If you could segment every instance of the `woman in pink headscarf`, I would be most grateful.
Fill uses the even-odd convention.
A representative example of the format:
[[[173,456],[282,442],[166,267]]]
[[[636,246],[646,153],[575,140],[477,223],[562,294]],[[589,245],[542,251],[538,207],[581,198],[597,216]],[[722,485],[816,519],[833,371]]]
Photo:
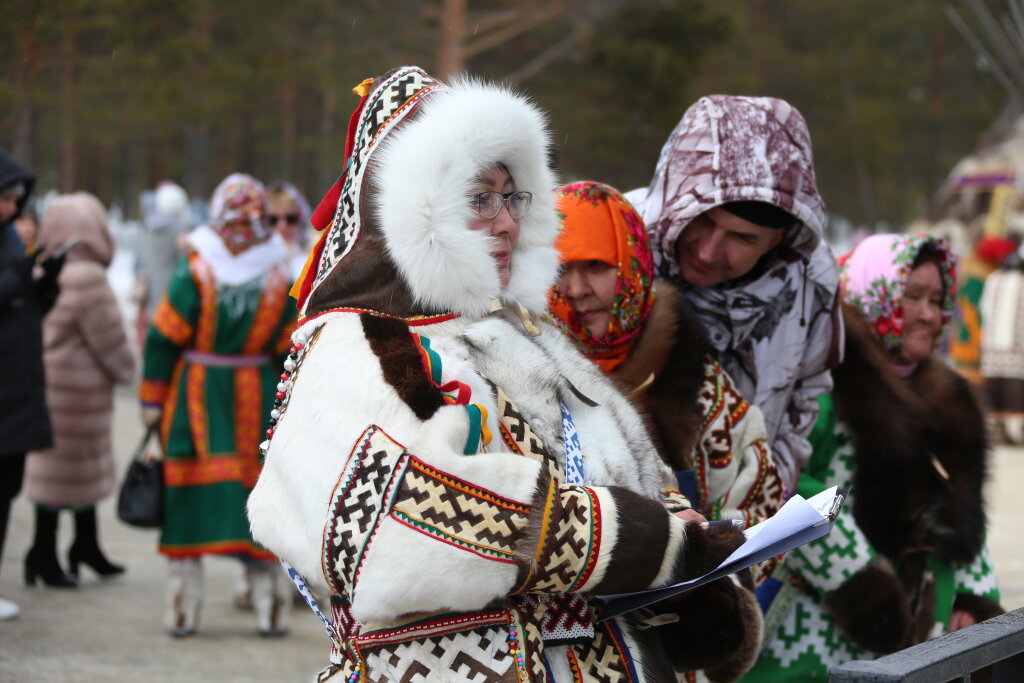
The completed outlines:
[[[982,495],[987,453],[983,416],[967,382],[933,354],[954,307],[956,261],[944,240],[921,236],[885,234],[868,237],[843,259],[840,278],[846,336],[846,360],[833,371],[835,390],[820,399],[821,414],[809,438],[815,451],[800,477],[798,492],[806,497],[834,485],[853,487],[832,534],[791,552],[761,593],[777,590],[766,615],[767,645],[758,664],[745,681],[826,681],[829,665],[891,652],[926,640],[937,632],[957,630],[1002,612],[994,573],[984,544],[985,524]]]
[[[269,425],[279,382],[279,369],[289,351],[297,311],[287,294],[290,284],[284,242],[268,225],[264,185],[250,176],[238,173],[228,176],[215,190],[211,204],[211,222],[189,233],[190,254],[180,262],[156,310],[146,340],[140,397],[147,425],[158,425],[164,450],[165,510],[159,550],[170,560],[171,579],[165,622],[172,635],[187,635],[196,631],[202,599],[202,555],[233,555],[253,569],[253,599],[262,635],[274,635],[283,631],[285,585],[274,556],[253,541],[245,513],[246,500],[262,468],[259,446]]]

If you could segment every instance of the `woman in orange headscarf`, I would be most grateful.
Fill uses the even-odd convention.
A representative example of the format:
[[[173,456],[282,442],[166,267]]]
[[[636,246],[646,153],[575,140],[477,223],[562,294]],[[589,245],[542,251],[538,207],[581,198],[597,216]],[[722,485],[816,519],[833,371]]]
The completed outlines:
[[[649,239],[640,216],[618,191],[600,183],[585,181],[566,185],[559,190],[559,210],[563,216],[563,230],[557,243],[564,271],[549,295],[549,308],[556,325],[642,409],[659,454],[676,472],[681,492],[710,520],[733,520],[748,527],[777,512],[786,492],[771,457],[761,412],[742,398],[725,371],[713,358],[704,330],[672,283],[655,279]],[[740,577],[744,589],[730,595],[707,592],[689,597],[686,609],[699,618],[658,628],[663,638],[674,640],[691,636],[686,629],[717,630],[738,634],[710,659],[729,663],[703,672],[711,680],[732,680],[743,674],[756,658],[762,641],[747,610],[759,611],[753,590],[775,568],[771,561]],[[692,669],[686,662],[675,662],[679,670]]]
[[[563,230],[557,243],[564,272],[549,296],[550,311],[557,325],[646,411],[661,456],[678,472],[691,472],[680,477],[682,487],[709,519],[735,519],[751,525],[776,512],[784,497],[783,486],[771,458],[760,412],[741,397],[723,368],[712,358],[703,328],[672,284],[655,279],[649,239],[640,216],[617,190],[601,183],[585,181],[568,184],[559,190],[559,211],[564,215]]]

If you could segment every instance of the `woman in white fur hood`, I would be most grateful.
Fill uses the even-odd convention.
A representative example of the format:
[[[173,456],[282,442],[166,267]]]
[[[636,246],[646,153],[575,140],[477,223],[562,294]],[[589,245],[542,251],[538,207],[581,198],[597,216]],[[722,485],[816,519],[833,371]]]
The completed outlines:
[[[403,67],[355,88],[362,99],[350,122],[345,172],[312,218],[323,232],[294,291],[303,315],[272,417],[263,472],[247,504],[254,538],[289,563],[320,601],[334,647],[321,680],[405,680],[420,675],[433,680],[571,681],[586,680],[660,681],[675,678],[672,670],[706,668],[713,680],[733,680],[751,665],[761,639],[760,612],[729,579],[716,582],[676,607],[715,604],[713,614],[688,615],[668,626],[647,629],[650,612],[601,621],[593,596],[660,586],[702,574],[730,553],[743,537],[731,527],[702,527],[675,514],[690,505],[675,491],[634,409],[556,329],[540,321],[559,262],[553,243],[559,228],[544,116],[522,96],[471,80],[446,86],[415,67]]]

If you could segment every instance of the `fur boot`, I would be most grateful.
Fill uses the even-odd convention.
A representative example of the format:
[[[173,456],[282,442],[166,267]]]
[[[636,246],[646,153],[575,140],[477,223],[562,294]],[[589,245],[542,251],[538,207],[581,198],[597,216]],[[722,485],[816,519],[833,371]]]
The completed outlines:
[[[258,629],[261,636],[268,637],[277,637],[285,635],[288,630],[288,618],[290,607],[289,599],[291,582],[287,578],[277,561],[251,562],[248,567],[250,571],[252,603],[257,615]]]
[[[197,630],[204,594],[203,570],[200,557],[169,559],[169,579],[166,602],[165,617],[165,626],[170,634],[175,637],[182,637],[195,634]]]
[[[236,579],[235,590],[233,596],[233,603],[236,608],[242,610],[253,610],[252,579],[252,569],[250,564],[243,562],[240,566],[240,571]]]

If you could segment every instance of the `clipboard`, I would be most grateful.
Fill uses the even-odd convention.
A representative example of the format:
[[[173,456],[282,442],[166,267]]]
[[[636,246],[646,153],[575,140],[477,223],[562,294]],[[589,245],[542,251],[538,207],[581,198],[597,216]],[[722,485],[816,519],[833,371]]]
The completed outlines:
[[[786,502],[776,515],[744,531],[747,540],[717,567],[703,576],[673,585],[636,592],[597,596],[602,606],[597,621],[602,621],[680,594],[806,544],[830,533],[849,493],[849,486],[841,490],[834,486],[808,499],[796,494]]]

